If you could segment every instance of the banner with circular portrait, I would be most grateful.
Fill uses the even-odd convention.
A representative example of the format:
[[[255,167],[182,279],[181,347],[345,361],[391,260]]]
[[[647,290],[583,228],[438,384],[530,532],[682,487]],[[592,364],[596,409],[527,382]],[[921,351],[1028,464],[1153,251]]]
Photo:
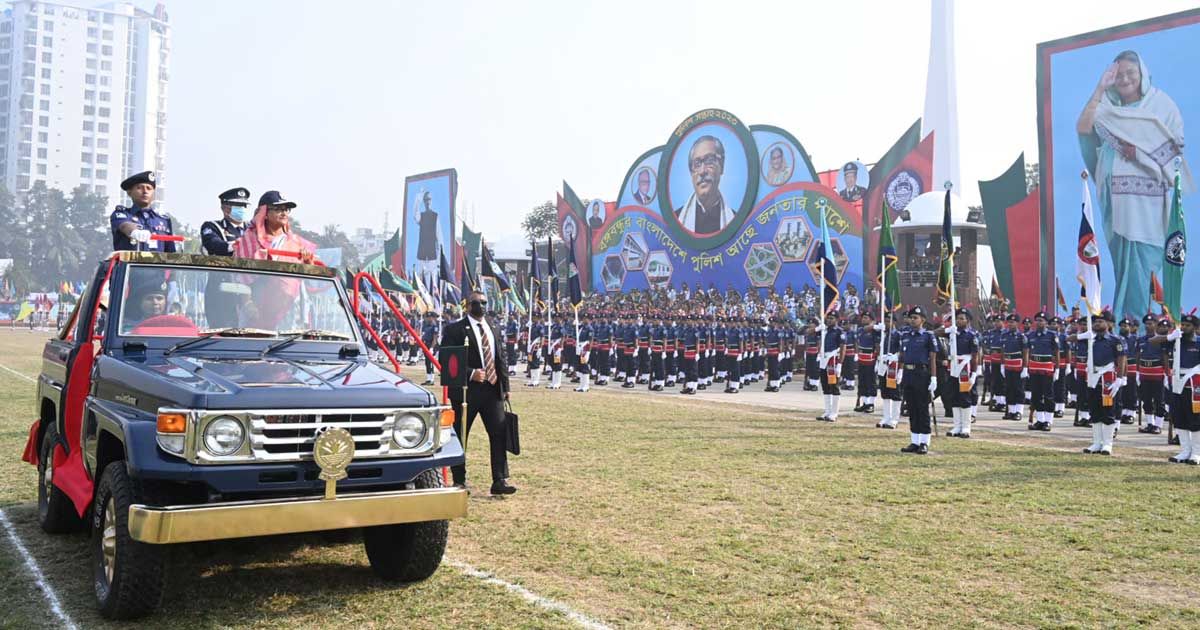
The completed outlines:
[[[755,200],[758,184],[758,153],[751,133],[737,118],[727,112],[713,109],[701,111],[690,117],[677,127],[662,154],[659,170],[659,208],[665,223],[684,245],[700,249],[718,246],[731,238],[744,221]]]
[[[861,265],[850,263],[863,257],[861,213],[856,212],[828,186],[820,183],[804,148],[788,131],[767,125],[746,126],[726,111],[704,109],[676,128],[665,145],[646,152],[630,166],[620,190],[618,204],[610,205],[602,229],[591,234],[592,290],[600,292],[620,292],[666,286],[768,291],[818,286],[809,265],[823,212],[830,229],[840,285],[862,287]]]

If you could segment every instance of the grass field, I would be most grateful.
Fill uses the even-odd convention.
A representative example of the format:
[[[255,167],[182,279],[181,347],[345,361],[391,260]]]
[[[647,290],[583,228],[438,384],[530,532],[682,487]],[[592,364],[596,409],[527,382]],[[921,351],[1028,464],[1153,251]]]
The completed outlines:
[[[590,393],[515,391],[526,453],[510,461],[519,494],[505,500],[486,499],[486,442],[480,429],[469,446],[475,490],[469,517],[452,525],[449,558],[488,571],[613,627],[1071,627],[1200,627],[1200,476],[1195,468],[1135,457],[1101,458],[983,439],[955,442],[926,457],[901,456],[904,434],[874,430],[865,419],[830,426],[809,421],[813,414],[606,392]],[[358,542],[327,543],[315,535],[181,548],[165,606],[147,627],[565,627],[572,621],[447,565],[426,583],[398,589],[374,580]],[[0,466],[0,502],[71,615],[83,627],[106,627],[93,612],[84,535],[49,537],[37,529],[33,505],[35,470],[18,459],[33,408],[33,385],[0,369]],[[0,627],[57,626],[6,537],[0,538]],[[40,337],[4,331],[0,333],[0,364],[27,375],[37,375]]]

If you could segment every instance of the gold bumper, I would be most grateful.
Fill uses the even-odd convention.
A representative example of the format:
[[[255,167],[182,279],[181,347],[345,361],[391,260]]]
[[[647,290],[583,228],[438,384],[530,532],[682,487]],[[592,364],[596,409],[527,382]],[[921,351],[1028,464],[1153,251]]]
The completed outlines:
[[[180,543],[317,531],[451,519],[465,516],[467,512],[467,492],[459,488],[438,489],[345,495],[329,500],[315,498],[236,502],[188,506],[151,507],[132,504],[129,512],[128,527],[131,537],[143,543],[156,544]]]

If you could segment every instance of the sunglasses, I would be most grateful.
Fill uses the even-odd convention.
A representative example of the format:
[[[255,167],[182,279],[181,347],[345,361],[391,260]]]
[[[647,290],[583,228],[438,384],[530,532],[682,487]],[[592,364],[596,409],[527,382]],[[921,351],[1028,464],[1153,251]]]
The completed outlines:
[[[292,208],[284,206],[273,206],[268,208],[269,211],[274,213],[281,214],[289,214],[292,212]]]
[[[471,305],[476,305],[485,306],[489,303],[488,302],[487,300],[472,300],[468,303]]]

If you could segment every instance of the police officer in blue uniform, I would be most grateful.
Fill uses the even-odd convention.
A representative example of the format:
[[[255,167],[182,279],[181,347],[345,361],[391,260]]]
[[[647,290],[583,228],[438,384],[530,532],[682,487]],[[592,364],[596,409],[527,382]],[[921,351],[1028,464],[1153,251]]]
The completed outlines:
[[[955,311],[954,334],[954,356],[947,356],[947,385],[942,392],[950,401],[944,401],[950,408],[954,427],[946,433],[947,437],[970,438],[972,418],[971,412],[977,401],[974,389],[978,375],[977,371],[980,348],[979,334],[970,326],[974,316],[969,309],[960,308]],[[948,339],[952,330],[948,327],[937,333]],[[947,340],[947,351],[950,346]]]
[[[1159,320],[1152,315],[1148,315],[1144,318],[1146,333],[1136,339],[1128,361],[1137,365],[1137,381],[1138,397],[1145,422],[1139,427],[1138,433],[1161,434],[1163,420],[1166,415],[1166,375],[1169,369],[1163,346],[1151,342],[1156,336],[1169,334],[1171,329],[1170,321],[1164,318]]]
[[[900,361],[903,370],[900,384],[908,411],[911,431],[911,443],[900,450],[905,453],[924,454],[928,452],[932,430],[930,419],[930,401],[937,384],[930,373],[937,361],[937,343],[933,333],[925,329],[926,316],[923,310],[919,306],[911,308],[908,313],[912,326],[912,332],[903,336]]]
[[[1178,342],[1179,373],[1175,375],[1171,392],[1170,415],[1172,425],[1179,437],[1181,452],[1169,458],[1172,463],[1200,465],[1200,337],[1197,333],[1200,328],[1200,318],[1192,314],[1181,316],[1179,329],[1155,336],[1152,343],[1170,349],[1171,353],[1175,352],[1174,343]]]
[[[153,171],[146,171],[131,176],[120,183],[122,188],[130,197],[132,204],[128,207],[118,205],[109,217],[114,250],[135,250],[165,252],[171,253],[177,251],[175,242],[151,241],[151,235],[173,235],[173,225],[170,217],[159,214],[152,206],[156,190],[156,177]]]
[[[249,191],[245,188],[234,188],[221,193],[218,197],[223,218],[217,221],[207,221],[202,224],[200,230],[202,249],[205,254],[213,256],[232,256],[234,242],[242,235],[251,216],[248,207],[249,203]]]
[[[1027,336],[1026,364],[1029,375],[1029,384],[1032,412],[1028,426],[1029,430],[1050,431],[1052,426],[1054,408],[1053,387],[1058,369],[1061,349],[1058,334],[1046,328],[1050,317],[1044,312],[1039,312],[1034,316],[1035,328]]]
[[[576,358],[577,364],[576,371],[580,385],[574,390],[583,393],[589,391],[590,387],[593,341],[593,325],[590,313],[585,313],[580,320],[578,335],[576,339]]]
[[[432,311],[427,311],[420,330],[421,340],[431,351],[431,353],[436,352],[435,347],[435,343],[440,337],[439,323],[435,313]],[[434,366],[430,355],[425,355],[424,357],[426,376],[426,380],[421,384],[426,385],[430,385],[434,384]]]
[[[1001,341],[1007,410],[1002,419],[1007,420],[1021,420],[1025,400],[1023,379],[1029,375],[1026,369],[1025,359],[1027,347],[1027,339],[1025,333],[1020,329],[1021,317],[1014,312],[1008,316],[1009,327],[1001,337]]]
[[[818,359],[818,366],[824,402],[824,414],[815,418],[819,421],[832,422],[836,421],[839,409],[840,397],[840,378],[846,350],[843,331],[838,324],[838,315],[834,310],[826,315],[824,325],[816,328],[817,335],[823,334],[824,344]]]
[[[1098,318],[1093,318],[1092,339],[1092,374],[1085,386],[1089,391],[1088,395],[1090,406],[1093,437],[1092,444],[1083,449],[1083,453],[1112,455],[1113,441],[1117,426],[1117,394],[1126,384],[1126,358],[1124,341],[1110,330],[1115,318],[1111,312],[1105,311]],[[1087,334],[1078,337],[1086,341]]]
[[[244,188],[234,188],[221,193],[218,197],[223,215],[222,219],[203,223],[200,230],[202,249],[205,254],[212,256],[232,256],[234,243],[243,234],[248,216],[249,191]],[[237,306],[242,299],[239,294],[244,290],[244,285],[234,282],[231,274],[220,272],[210,272],[205,289],[205,314],[209,328],[222,328],[236,326],[238,322]]]

